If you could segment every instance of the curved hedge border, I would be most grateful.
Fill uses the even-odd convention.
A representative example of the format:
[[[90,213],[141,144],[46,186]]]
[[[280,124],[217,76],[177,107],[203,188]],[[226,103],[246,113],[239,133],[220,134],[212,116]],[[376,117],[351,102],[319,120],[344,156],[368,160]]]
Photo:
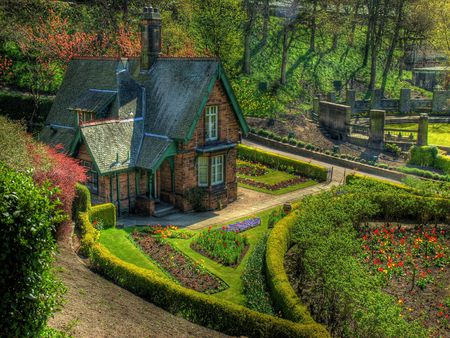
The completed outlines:
[[[307,323],[315,323],[318,325],[311,316],[307,308],[302,302],[293,289],[290,283],[284,267],[284,257],[292,243],[292,234],[299,211],[296,210],[278,222],[270,234],[267,242],[266,261],[266,270],[268,283],[270,288],[273,300],[275,304],[282,312],[285,317],[296,322]]]
[[[245,307],[182,287],[169,280],[162,279],[149,270],[139,268],[132,264],[127,263],[116,257],[97,241],[99,234],[90,221],[90,216],[94,215],[96,206],[85,212],[80,212],[79,216],[82,230],[82,250],[89,255],[93,268],[119,285],[163,308],[172,313],[180,315],[193,322],[232,335],[245,335],[251,337],[330,337],[324,327],[313,322],[302,324],[297,323],[253,311]],[[114,213],[113,205],[109,210]]]
[[[328,172],[327,168],[320,166],[297,160],[274,153],[239,144],[237,148],[238,150],[238,158],[253,161],[259,162],[273,168],[281,170],[287,170],[288,168],[292,168],[298,173],[304,176],[315,179],[322,182],[327,180]]]

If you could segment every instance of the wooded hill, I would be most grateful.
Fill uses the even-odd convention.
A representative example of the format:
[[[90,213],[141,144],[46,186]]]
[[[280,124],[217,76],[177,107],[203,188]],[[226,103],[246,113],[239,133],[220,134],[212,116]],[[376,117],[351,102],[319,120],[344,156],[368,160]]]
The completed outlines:
[[[313,96],[340,87],[352,86],[367,92],[376,87],[381,87],[387,96],[398,95],[399,87],[411,87],[407,80],[411,78],[409,55],[420,47],[450,52],[450,2],[443,0],[307,0],[303,1],[295,0],[153,0],[152,5],[161,9],[163,18],[163,51],[165,55],[180,56],[208,55],[221,57],[231,79],[243,109],[248,116],[273,116],[286,111],[301,111],[309,108]],[[0,10],[0,22],[3,28],[0,34],[0,80],[3,86],[31,92],[38,103],[42,93],[55,93],[61,83],[65,68],[71,57],[78,55],[135,56],[140,51],[139,20],[143,5],[148,5],[148,1],[140,0],[49,1],[41,0],[4,1]]]

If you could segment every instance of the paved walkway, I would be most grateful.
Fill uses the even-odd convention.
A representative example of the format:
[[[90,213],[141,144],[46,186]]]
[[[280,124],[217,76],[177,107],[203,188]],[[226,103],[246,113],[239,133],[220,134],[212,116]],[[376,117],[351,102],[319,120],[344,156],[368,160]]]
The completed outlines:
[[[331,183],[324,183],[278,196],[257,192],[252,190],[239,187],[237,200],[224,209],[215,211],[194,213],[177,213],[158,218],[154,217],[146,217],[131,215],[119,218],[117,224],[126,226],[143,225],[149,224],[174,225],[191,229],[200,229],[217,224],[230,223],[235,220],[255,214],[289,202],[297,201],[308,195],[315,194],[330,189],[334,186],[343,184],[345,180],[345,176],[356,171],[322,162],[266,147],[246,140],[244,140],[244,144],[283,155],[329,168],[333,167],[333,175]],[[379,177],[375,175],[363,174],[372,177]]]

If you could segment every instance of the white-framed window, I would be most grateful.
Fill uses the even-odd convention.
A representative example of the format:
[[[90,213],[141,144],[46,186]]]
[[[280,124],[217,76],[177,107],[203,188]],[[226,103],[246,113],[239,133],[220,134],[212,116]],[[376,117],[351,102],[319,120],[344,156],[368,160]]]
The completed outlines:
[[[222,155],[218,155],[220,156],[215,156],[211,158],[211,183],[212,185],[216,185],[220,184],[224,182],[224,156]]]
[[[209,158],[207,157],[199,157],[198,160],[197,164],[198,168],[198,186],[200,187],[204,187],[208,186],[209,166]]]
[[[206,141],[213,141],[218,139],[218,106],[207,106],[206,109],[205,117]]]

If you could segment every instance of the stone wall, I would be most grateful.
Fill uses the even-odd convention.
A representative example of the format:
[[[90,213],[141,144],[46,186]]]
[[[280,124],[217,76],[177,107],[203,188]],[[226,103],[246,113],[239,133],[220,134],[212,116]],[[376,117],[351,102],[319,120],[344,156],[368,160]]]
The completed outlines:
[[[352,113],[358,113],[367,112],[371,109],[381,109],[390,112],[399,112],[405,114],[412,112],[425,113],[437,113],[441,112],[443,113],[450,112],[450,106],[449,102],[450,98],[450,91],[440,90],[434,90],[432,99],[411,99],[411,90],[405,88],[400,91],[400,99],[385,99],[381,97],[381,92],[379,89],[375,89],[370,100],[356,100],[356,94],[355,90],[347,90],[345,103],[352,108]]]

